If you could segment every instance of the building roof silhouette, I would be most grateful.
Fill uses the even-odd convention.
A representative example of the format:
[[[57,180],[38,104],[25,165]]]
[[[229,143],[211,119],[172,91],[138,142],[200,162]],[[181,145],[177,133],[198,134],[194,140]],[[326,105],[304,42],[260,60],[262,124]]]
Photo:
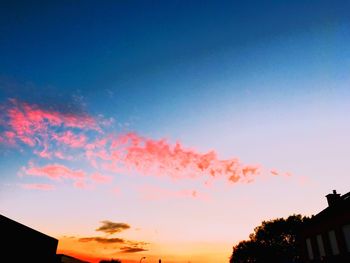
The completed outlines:
[[[6,217],[0,214],[0,228],[2,240],[2,258],[6,258],[11,259],[7,262],[28,262],[45,263],[56,262],[56,251],[58,243],[58,240],[31,228]]]

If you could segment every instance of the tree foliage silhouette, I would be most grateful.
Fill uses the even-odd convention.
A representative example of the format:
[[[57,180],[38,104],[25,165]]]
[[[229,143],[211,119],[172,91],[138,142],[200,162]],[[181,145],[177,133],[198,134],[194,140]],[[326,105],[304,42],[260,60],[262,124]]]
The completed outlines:
[[[254,229],[254,233],[250,234],[249,240],[239,242],[236,246],[233,247],[233,252],[230,259],[230,263],[293,263],[300,262],[300,256],[298,252],[297,235],[301,227],[309,218],[299,215],[291,215],[287,219],[279,218],[268,221],[263,221],[262,224]]]

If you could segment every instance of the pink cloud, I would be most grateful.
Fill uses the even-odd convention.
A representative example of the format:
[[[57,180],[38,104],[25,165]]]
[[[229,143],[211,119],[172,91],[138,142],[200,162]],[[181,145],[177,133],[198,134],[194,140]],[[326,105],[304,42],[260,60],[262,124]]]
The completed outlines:
[[[79,189],[90,190],[94,189],[94,186],[90,184],[87,184],[85,180],[83,179],[79,179],[75,181],[73,185],[74,185],[74,187]]]
[[[66,130],[69,129],[80,129],[81,131],[92,130],[99,131],[101,130],[95,118],[85,114],[64,113],[52,110],[40,108],[39,106],[22,102],[12,99],[9,107],[5,108],[2,114],[2,124],[6,129],[1,136],[5,138],[10,142],[21,142],[31,147],[47,145],[53,139],[61,143],[74,148],[81,147],[86,143],[86,136],[82,134],[74,134],[72,130]],[[44,152],[40,151],[35,152],[40,156],[47,158],[50,154],[47,148]],[[56,133],[57,128],[63,129],[64,133]]]
[[[87,115],[81,114],[68,113],[64,113],[52,110],[42,109],[35,105],[30,105],[26,103],[20,103],[14,100],[14,104],[18,107],[16,108],[18,114],[21,110],[22,116],[26,117],[30,125],[39,128],[46,125],[59,126],[64,125],[62,126],[84,129],[91,129],[98,130],[99,128],[94,118]],[[20,121],[24,121],[21,118]]]
[[[53,155],[57,158],[63,160],[73,160],[74,158],[72,156],[64,154],[66,153],[64,152],[59,150],[53,153]]]
[[[63,144],[65,144],[73,148],[78,148],[82,147],[86,144],[87,138],[84,134],[75,134],[71,131],[69,130],[62,133],[57,133],[52,135],[52,138],[59,142]]]
[[[112,177],[110,176],[103,175],[97,172],[89,175],[85,172],[81,170],[77,170],[71,169],[63,165],[59,164],[49,164],[45,166],[39,167],[41,166],[36,166],[32,163],[29,163],[29,168],[24,167],[19,174],[21,176],[25,175],[41,177],[45,177],[51,180],[58,181],[70,180],[73,181],[73,187],[80,189],[87,189],[89,190],[94,189],[95,186],[94,183],[109,183],[112,181]]]
[[[113,171],[135,171],[140,174],[162,176],[168,176],[172,178],[196,178],[203,176],[214,178],[223,177],[232,183],[243,182],[251,182],[255,176],[259,174],[259,166],[244,165],[236,158],[223,160],[218,158],[215,150],[204,153],[199,152],[193,149],[186,148],[180,143],[171,144],[166,139],[156,140],[143,137],[135,133],[122,134],[115,138],[98,133],[93,141],[87,137],[83,130],[101,130],[95,119],[87,115],[78,115],[59,112],[40,108],[37,106],[12,100],[12,108],[7,110],[10,130],[5,134],[10,141],[17,139],[30,146],[40,145],[40,149],[33,150],[40,158],[50,158],[55,157],[61,159],[71,155],[66,153],[71,149],[81,150],[92,166],[96,168],[107,168]],[[81,132],[73,130],[69,128],[79,128]],[[63,145],[68,146],[68,149],[60,147]],[[64,129],[57,133],[57,128]]]
[[[111,156],[109,154],[106,149],[98,149],[92,150],[88,149],[87,151],[86,149],[85,155],[88,160],[90,163],[94,168],[98,168],[100,166],[101,160],[104,161],[106,161],[111,160]]]
[[[16,134],[14,132],[10,131],[5,131],[3,135],[6,140],[7,144],[14,146],[16,144],[15,140],[16,138]]]
[[[108,183],[112,181],[112,177],[110,176],[103,175],[97,172],[91,175],[91,179],[95,182],[100,183]]]
[[[108,142],[108,139],[111,137],[103,137],[105,138],[100,138],[95,140],[95,141],[88,144],[87,144],[85,148],[88,150],[93,150],[101,148],[104,148]]]
[[[40,150],[34,150],[34,153],[38,155],[39,157],[44,158],[50,159],[52,155],[52,154],[49,150],[49,146],[46,140],[44,141],[43,142],[42,149]]]
[[[25,189],[34,190],[40,190],[49,191],[54,189],[55,188],[54,185],[48,184],[22,184],[21,187]]]
[[[98,168],[101,160],[105,161],[110,160],[111,160],[111,156],[110,155],[107,151],[107,144],[110,138],[108,135],[107,137],[101,138],[96,139],[95,141],[91,142],[85,146],[85,155],[88,160],[93,167]]]
[[[27,175],[36,176],[46,177],[53,180],[67,179],[71,179],[80,180],[86,177],[86,173],[81,170],[73,170],[63,165],[57,164],[51,164],[41,167],[35,167],[32,163],[29,168],[25,168],[24,170]]]
[[[12,132],[16,134],[16,138],[20,140],[24,143],[31,146],[34,146],[35,144],[34,134],[37,129],[33,127],[32,126],[30,120],[28,120],[26,114],[17,108],[12,108],[7,111],[7,114],[9,118],[9,125],[12,129],[11,133]]]
[[[39,158],[50,159],[63,159],[67,161],[73,161],[78,158],[82,158],[99,171],[107,170],[116,173],[124,173],[135,172],[139,174],[178,179],[203,179],[207,184],[214,179],[223,179],[230,183],[250,183],[259,175],[262,169],[259,165],[245,165],[237,158],[220,159],[215,151],[202,152],[183,146],[180,142],[171,143],[165,139],[156,140],[140,136],[136,133],[131,133],[115,135],[107,135],[102,129],[104,121],[100,118],[94,118],[86,114],[67,113],[41,108],[37,105],[12,100],[9,107],[3,107],[3,114],[4,118],[0,118],[1,127],[3,131],[0,135],[0,142],[10,145],[19,145],[24,144],[30,147]],[[25,169],[26,174],[34,176],[41,176],[56,180],[65,179],[73,179],[76,187],[87,188],[85,178],[95,183],[110,182],[111,178],[100,173],[93,174],[89,177],[81,170],[74,170],[59,164],[49,164],[42,167],[38,167],[31,165]],[[275,170],[270,170],[271,175],[282,175]],[[192,194],[187,192],[180,194],[187,195]],[[111,122],[106,122],[109,126]]]
[[[201,153],[191,149],[186,149],[179,143],[171,144],[164,140],[154,140],[145,138],[133,133],[122,135],[111,143],[111,154],[113,166],[117,168],[121,166],[135,171],[142,174],[153,174],[158,176],[162,176],[166,175],[173,178],[197,178],[204,175],[215,178],[222,177],[233,183],[240,182],[251,182],[254,176],[258,175],[260,171],[259,165],[244,165],[236,158],[224,160],[218,159],[217,154],[213,151],[205,153]]]

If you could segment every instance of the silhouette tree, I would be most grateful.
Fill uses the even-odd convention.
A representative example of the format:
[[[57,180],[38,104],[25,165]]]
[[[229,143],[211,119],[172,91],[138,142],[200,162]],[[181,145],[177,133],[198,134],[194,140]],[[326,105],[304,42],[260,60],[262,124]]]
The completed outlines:
[[[98,263],[122,263],[122,261],[118,259],[113,259],[109,260],[102,260]]]
[[[230,259],[230,263],[293,263],[300,262],[300,257],[298,251],[297,235],[301,227],[309,218],[298,215],[291,215],[287,219],[279,218],[268,221],[263,221],[262,224],[254,229],[254,233],[250,234],[249,240],[240,242],[235,246],[233,248],[233,252]]]

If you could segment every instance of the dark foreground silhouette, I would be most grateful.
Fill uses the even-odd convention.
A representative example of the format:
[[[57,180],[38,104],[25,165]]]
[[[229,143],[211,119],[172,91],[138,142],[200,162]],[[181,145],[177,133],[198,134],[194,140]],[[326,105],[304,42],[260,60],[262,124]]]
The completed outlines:
[[[298,215],[292,215],[285,219],[280,218],[269,221],[265,221],[259,226],[255,228],[253,233],[249,236],[249,240],[242,241],[233,247],[233,252],[230,259],[230,263],[297,263],[301,262],[306,263],[350,263],[350,192],[342,195],[333,190],[330,194],[326,195],[328,206],[317,214],[309,218]]]
[[[58,243],[58,240],[26,226],[2,215],[0,215],[0,228],[1,236],[3,241],[1,246],[1,250],[2,258],[11,258],[15,256],[15,260],[9,261],[7,262],[30,262],[41,263],[56,262],[56,251]],[[1,263],[3,261],[0,259]]]
[[[269,221],[263,221],[261,225],[255,228],[253,233],[249,236],[249,240],[239,242],[236,246],[233,247],[233,252],[230,259],[230,263],[247,263],[251,262],[258,263],[280,263],[284,262],[293,263],[301,262],[301,260],[298,243],[298,234],[302,226],[309,218],[299,215],[292,215],[286,219],[280,218]]]

